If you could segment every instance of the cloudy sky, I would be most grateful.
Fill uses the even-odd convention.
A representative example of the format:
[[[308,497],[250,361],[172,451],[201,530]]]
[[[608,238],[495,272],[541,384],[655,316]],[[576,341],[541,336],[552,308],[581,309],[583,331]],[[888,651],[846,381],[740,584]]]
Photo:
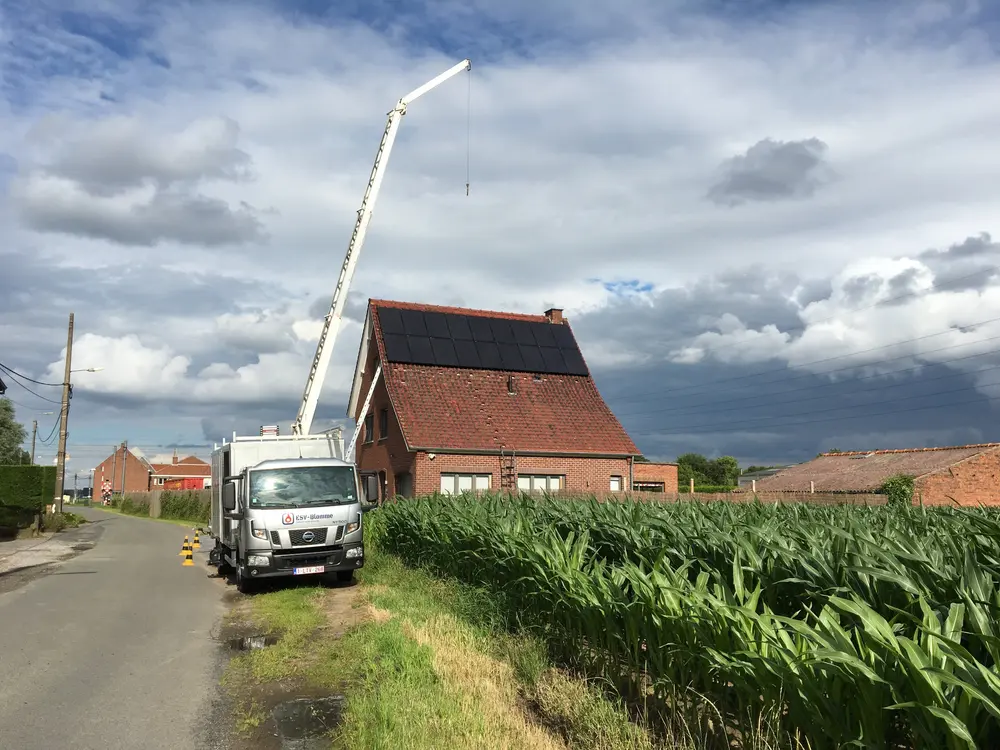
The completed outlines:
[[[366,299],[375,297],[527,312],[564,307],[604,397],[648,457],[670,459],[688,450],[761,463],[803,461],[821,450],[921,446],[1000,440],[995,399],[1000,398],[1000,95],[1000,7],[986,0],[891,2],[599,0],[422,0],[147,3],[136,0],[39,0],[0,5],[0,362],[39,382],[60,382],[68,313],[75,312],[74,368],[104,367],[74,376],[69,472],[84,472],[124,439],[149,454],[197,452],[229,432],[292,420],[388,110],[397,98],[468,55],[474,67],[415,103],[403,123],[358,269],[317,416],[318,429],[343,419]],[[49,437],[58,389],[26,382],[32,394],[4,374],[21,419]],[[43,462],[54,456],[54,437],[39,449]]]

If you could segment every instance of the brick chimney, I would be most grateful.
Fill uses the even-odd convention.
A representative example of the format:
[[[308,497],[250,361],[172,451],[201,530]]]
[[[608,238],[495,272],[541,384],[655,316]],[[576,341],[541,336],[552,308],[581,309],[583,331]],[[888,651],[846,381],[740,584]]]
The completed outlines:
[[[178,465],[178,458],[177,451],[175,448],[172,459],[172,464],[176,465],[177,463]]]
[[[563,315],[563,309],[557,308],[550,308],[543,313],[550,323],[555,324],[563,324],[564,320]]]

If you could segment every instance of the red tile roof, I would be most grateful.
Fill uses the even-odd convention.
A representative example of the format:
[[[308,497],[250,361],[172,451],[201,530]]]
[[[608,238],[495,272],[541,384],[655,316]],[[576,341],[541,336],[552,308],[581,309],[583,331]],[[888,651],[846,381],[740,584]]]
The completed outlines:
[[[211,465],[194,457],[188,457],[188,459],[180,460],[177,464],[169,463],[150,464],[153,471],[157,476],[166,477],[207,477],[211,476]]]
[[[547,321],[544,315],[528,315],[370,299],[369,314],[374,325],[374,333],[389,395],[407,446],[411,449],[489,451],[503,449],[526,453],[637,455],[641,453],[604,401],[590,376],[544,375],[537,382],[530,373],[514,373],[516,395],[508,394],[508,372],[394,363],[387,363],[377,309],[387,307],[542,322]]]
[[[1000,442],[950,447],[826,453],[810,461],[787,468],[771,476],[756,480],[757,491],[787,491],[808,492],[812,481],[816,492],[865,492],[875,490],[889,477],[900,473],[918,477],[943,469],[984,452],[1000,449]]]

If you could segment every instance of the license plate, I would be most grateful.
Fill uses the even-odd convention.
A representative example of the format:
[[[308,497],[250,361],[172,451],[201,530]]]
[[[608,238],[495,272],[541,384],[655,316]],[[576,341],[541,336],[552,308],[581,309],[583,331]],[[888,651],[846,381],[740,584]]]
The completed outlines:
[[[323,573],[325,569],[321,564],[320,566],[313,566],[293,568],[293,575],[308,574]]]

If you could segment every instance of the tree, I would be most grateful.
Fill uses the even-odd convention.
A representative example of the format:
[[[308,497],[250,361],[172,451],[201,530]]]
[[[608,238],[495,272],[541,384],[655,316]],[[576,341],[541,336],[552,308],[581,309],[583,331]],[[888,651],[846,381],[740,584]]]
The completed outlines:
[[[678,483],[682,486],[687,486],[693,477],[696,486],[701,485],[734,486],[738,483],[739,469],[738,461],[732,456],[723,456],[716,459],[709,459],[700,454],[688,453],[677,457],[678,471]]]
[[[16,421],[13,403],[8,398],[0,398],[0,465],[22,464],[29,463],[30,455],[21,446],[27,435],[26,430],[22,424]]]

